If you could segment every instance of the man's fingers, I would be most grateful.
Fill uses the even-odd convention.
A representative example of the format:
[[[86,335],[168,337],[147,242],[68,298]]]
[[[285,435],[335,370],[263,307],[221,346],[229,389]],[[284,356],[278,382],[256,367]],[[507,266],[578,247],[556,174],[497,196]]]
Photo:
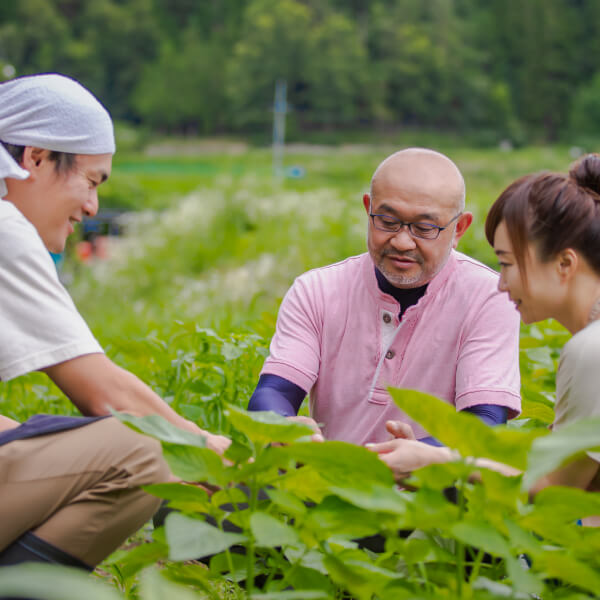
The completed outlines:
[[[412,440],[416,439],[413,431],[410,425],[401,421],[394,420],[386,421],[386,428],[389,433],[395,438],[400,438]]]

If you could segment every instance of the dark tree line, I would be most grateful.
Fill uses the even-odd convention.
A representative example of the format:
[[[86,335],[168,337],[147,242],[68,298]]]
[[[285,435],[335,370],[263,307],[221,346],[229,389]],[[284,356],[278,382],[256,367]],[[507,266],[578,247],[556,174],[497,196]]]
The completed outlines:
[[[290,126],[295,130],[369,127],[420,127],[459,132],[475,132],[491,141],[507,138],[517,142],[533,139],[553,140],[566,136],[600,134],[600,35],[600,2],[596,0],[95,0],[3,0],[0,4],[0,64],[13,64],[17,75],[43,71],[57,71],[77,77],[100,96],[116,118],[138,122],[166,131],[195,133],[252,132],[263,130],[270,121],[275,80],[285,78],[291,107]]]

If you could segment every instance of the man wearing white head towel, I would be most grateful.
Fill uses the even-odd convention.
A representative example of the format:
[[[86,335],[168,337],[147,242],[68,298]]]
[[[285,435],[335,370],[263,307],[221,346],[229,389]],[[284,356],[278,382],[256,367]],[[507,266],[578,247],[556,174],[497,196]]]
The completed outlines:
[[[93,568],[152,515],[160,501],[142,491],[139,486],[167,480],[170,475],[157,441],[135,433],[108,415],[111,409],[139,415],[158,414],[179,427],[204,435],[209,447],[223,452],[230,440],[204,431],[171,410],[167,404],[135,376],[115,365],[103,352],[58,279],[49,251],[61,252],[75,223],[98,212],[98,186],[109,177],[115,148],[112,121],[107,111],[89,91],[68,77],[52,74],[19,78],[0,85],[0,380],[5,381],[31,371],[44,371],[86,417],[35,416],[22,425],[0,414],[0,566],[33,560]]]

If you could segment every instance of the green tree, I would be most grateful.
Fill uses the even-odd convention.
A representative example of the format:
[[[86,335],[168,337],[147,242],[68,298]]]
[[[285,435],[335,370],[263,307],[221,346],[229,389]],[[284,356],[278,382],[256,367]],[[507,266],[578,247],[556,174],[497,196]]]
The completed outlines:
[[[226,107],[223,76],[225,59],[222,47],[217,41],[202,41],[195,29],[188,29],[183,36],[182,42],[177,46],[169,42],[163,44],[156,61],[145,66],[132,98],[133,106],[141,118],[146,122],[154,126],[191,133],[212,133],[226,122]]]
[[[306,71],[310,53],[310,39],[311,9],[295,0],[251,0],[247,7],[240,38],[234,46],[227,73],[227,90],[234,124],[239,127],[262,127],[271,120],[270,110],[272,106],[274,85],[277,79],[286,79],[288,86],[288,101],[299,111],[307,109],[306,86]]]

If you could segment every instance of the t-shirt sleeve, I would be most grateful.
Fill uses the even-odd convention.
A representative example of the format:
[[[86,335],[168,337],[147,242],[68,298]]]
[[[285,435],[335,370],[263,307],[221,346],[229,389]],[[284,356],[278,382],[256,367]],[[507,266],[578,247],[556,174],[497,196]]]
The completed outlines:
[[[86,354],[102,352],[101,347],[78,312],[69,295],[59,280],[53,261],[34,228],[21,216],[0,221],[0,288],[2,295],[0,310],[0,379],[6,380]]]
[[[562,351],[556,376],[557,396],[555,407],[555,418],[552,429],[557,430],[570,423],[583,419],[600,416],[600,322],[595,322],[574,336],[565,346]],[[589,456],[600,463],[600,452],[588,452]]]
[[[519,315],[505,295],[497,292],[488,296],[476,312],[466,324],[461,342],[456,371],[456,409],[461,410],[480,404],[498,405],[507,407],[510,418],[517,416],[521,409],[519,363]]]
[[[278,315],[275,334],[271,340],[269,357],[265,360],[261,374],[270,374],[277,375],[295,384],[304,390],[310,391],[319,374],[321,355],[321,326],[322,320],[319,315],[318,303],[315,298],[316,294],[312,286],[306,281],[302,279],[297,279],[284,297]]]

